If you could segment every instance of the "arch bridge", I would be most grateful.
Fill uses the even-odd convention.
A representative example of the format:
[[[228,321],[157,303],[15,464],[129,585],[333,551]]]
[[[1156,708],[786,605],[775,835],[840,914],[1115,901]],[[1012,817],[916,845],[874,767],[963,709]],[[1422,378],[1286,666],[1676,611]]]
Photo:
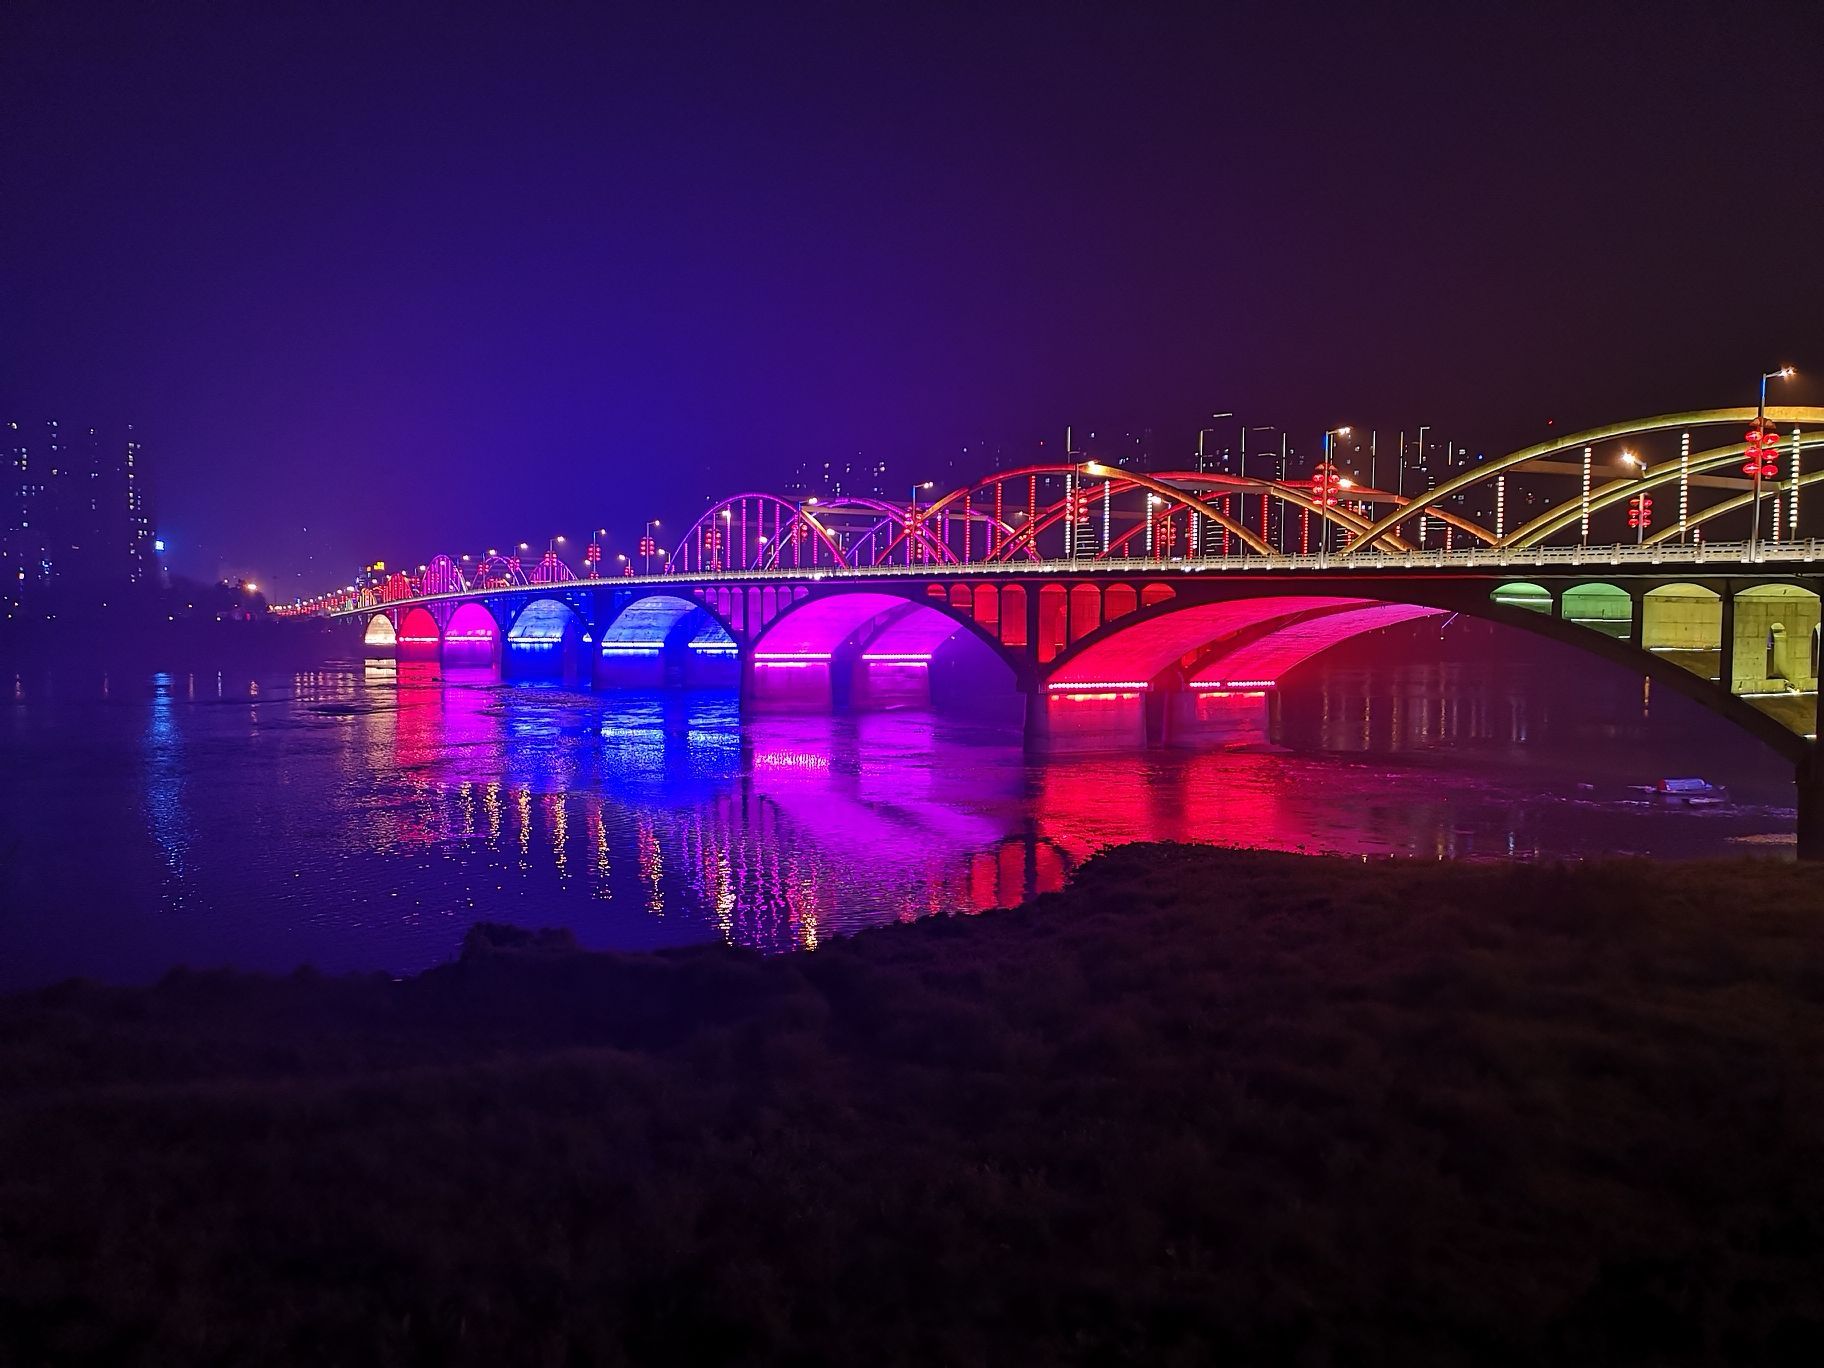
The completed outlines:
[[[1744,441],[1693,445],[1692,430],[1747,422],[1752,409],[1678,414],[1600,429],[1503,456],[1411,497],[1319,475],[1304,484],[1185,472],[1147,473],[1087,463],[1009,471],[920,505],[740,494],[716,503],[677,543],[662,574],[607,577],[545,561],[528,572],[509,560],[475,572],[444,556],[412,576],[295,606],[354,624],[369,650],[600,687],[731,685],[750,711],[972,705],[1000,694],[1022,709],[1028,746],[1047,753],[1147,745],[1226,746],[1267,740],[1273,695],[1285,673],[1336,643],[1402,622],[1458,613],[1551,638],[1645,675],[1724,715],[1791,760],[1798,780],[1800,855],[1824,859],[1824,766],[1817,761],[1822,543],[1796,539],[1803,450],[1824,423],[1824,409],[1770,409],[1769,418],[1791,436],[1784,478],[1735,479]],[[1679,515],[1663,532],[1591,545],[1589,530],[1645,489],[1673,488]],[[1565,475],[1548,458],[1573,452],[1573,499],[1537,507],[1508,530],[1507,477]],[[1651,434],[1673,434],[1678,453],[1594,478],[1598,449]],[[1702,532],[1748,512],[1767,503],[1756,542],[1707,540]],[[1495,481],[1497,517],[1470,517],[1469,494]]]

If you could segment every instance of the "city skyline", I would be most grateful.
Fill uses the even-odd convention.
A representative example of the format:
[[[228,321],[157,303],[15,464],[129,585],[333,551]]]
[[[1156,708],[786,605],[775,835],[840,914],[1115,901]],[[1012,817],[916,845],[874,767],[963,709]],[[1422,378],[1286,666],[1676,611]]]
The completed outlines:
[[[663,518],[673,475],[710,489],[856,453],[923,480],[967,448],[1059,442],[1065,427],[1154,432],[1157,450],[1187,454],[1213,411],[1289,426],[1309,450],[1327,427],[1431,429],[1490,453],[1613,417],[1746,402],[1761,370],[1796,363],[1787,403],[1819,399],[1806,325],[1824,290],[1807,261],[1821,192],[1790,171],[1824,129],[1800,82],[1715,80],[1716,50],[1799,51],[1820,32],[1815,8],[1772,6],[1732,17],[1726,36],[1706,11],[1231,10],[1192,16],[1085,10],[550,12],[531,18],[413,6],[323,15],[17,6],[0,45],[6,183],[27,188],[0,229],[10,274],[0,399],[14,416],[124,414],[157,440],[162,526],[177,570],[302,583],[392,545],[536,535],[555,507]]]

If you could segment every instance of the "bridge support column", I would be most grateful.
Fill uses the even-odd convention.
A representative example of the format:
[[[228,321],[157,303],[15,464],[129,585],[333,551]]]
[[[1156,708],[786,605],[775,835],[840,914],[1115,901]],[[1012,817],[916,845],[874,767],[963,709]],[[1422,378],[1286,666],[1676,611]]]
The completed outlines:
[[[1824,753],[1820,753],[1819,742],[1812,742],[1810,752],[1797,766],[1795,776],[1797,795],[1797,858],[1803,861],[1824,861]]]
[[[1269,740],[1269,696],[1265,690],[1183,690],[1170,695],[1165,705],[1162,742],[1171,748],[1214,749],[1263,744]]]
[[[923,709],[931,707],[930,660],[872,660],[864,655],[856,672],[851,695],[851,707],[856,710],[880,711],[900,708]]]
[[[1144,691],[1111,690],[1090,685],[1081,690],[1046,691],[1042,686],[1027,696],[1024,744],[1029,754],[1046,755],[1142,749],[1148,744],[1147,696]]]
[[[753,662],[746,676],[743,712],[748,715],[772,712],[830,712],[834,704],[831,661],[826,658],[762,659]]]

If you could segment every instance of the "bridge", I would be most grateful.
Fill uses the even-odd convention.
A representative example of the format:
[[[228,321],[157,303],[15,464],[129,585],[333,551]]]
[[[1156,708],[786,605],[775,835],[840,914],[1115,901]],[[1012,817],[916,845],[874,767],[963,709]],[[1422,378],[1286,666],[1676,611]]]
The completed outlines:
[[[551,551],[529,567],[512,556],[438,556],[411,573],[287,606],[353,625],[368,651],[606,688],[733,686],[749,711],[968,706],[1002,694],[1022,710],[1028,747],[1042,754],[1139,746],[1230,746],[1268,740],[1275,688],[1288,671],[1340,641],[1412,620],[1460,613],[1566,643],[1693,697],[1776,749],[1796,766],[1800,856],[1824,859],[1824,771],[1817,745],[1822,541],[1798,538],[1801,493],[1824,473],[1803,471],[1804,453],[1824,440],[1824,408],[1709,409],[1608,425],[1484,461],[1422,492],[1378,488],[1325,464],[1297,482],[1193,471],[1143,472],[1086,460],[1000,472],[925,502],[739,494],[715,502],[662,558],[659,573],[612,572],[594,546],[579,572]],[[1655,491],[1676,512],[1655,532],[1649,503]],[[1540,500],[1538,485],[1568,480],[1569,497]],[[1669,446],[1654,460],[1624,446]],[[1739,522],[1729,541],[1705,535]]]

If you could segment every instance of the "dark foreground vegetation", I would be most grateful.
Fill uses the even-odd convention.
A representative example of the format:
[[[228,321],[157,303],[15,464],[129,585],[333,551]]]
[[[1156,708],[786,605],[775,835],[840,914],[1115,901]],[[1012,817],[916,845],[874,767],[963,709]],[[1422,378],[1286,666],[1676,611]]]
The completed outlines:
[[[1151,845],[1098,857],[1067,892],[1014,911],[879,930],[771,962],[716,947],[642,957],[577,954],[559,938],[478,929],[459,962],[409,981],[178,973],[151,991],[74,985],[0,1003],[0,1360],[117,1363],[1044,1363],[1555,1364],[1824,1362],[1824,898],[1812,871],[1781,865],[1522,867],[1391,865]]]

